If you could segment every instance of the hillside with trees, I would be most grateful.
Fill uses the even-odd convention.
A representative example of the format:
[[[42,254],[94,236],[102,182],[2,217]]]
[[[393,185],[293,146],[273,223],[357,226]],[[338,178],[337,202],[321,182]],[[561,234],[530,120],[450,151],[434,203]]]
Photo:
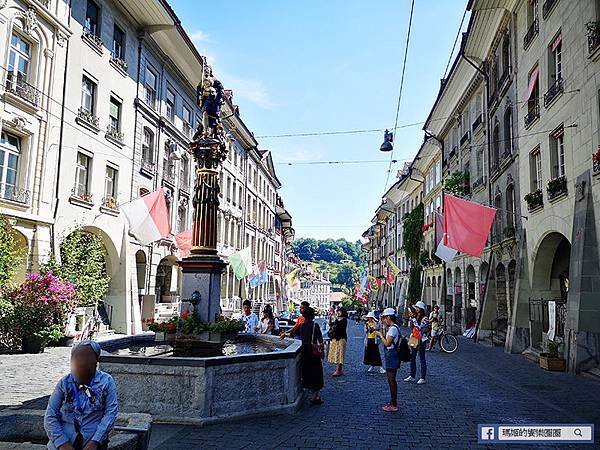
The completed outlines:
[[[363,264],[363,256],[362,247],[360,241],[352,243],[344,239],[335,239],[318,240],[310,238],[299,238],[292,243],[292,248],[296,256],[303,261],[310,262],[316,269],[329,272],[333,290],[342,290],[347,293],[351,293],[355,285],[359,280]]]

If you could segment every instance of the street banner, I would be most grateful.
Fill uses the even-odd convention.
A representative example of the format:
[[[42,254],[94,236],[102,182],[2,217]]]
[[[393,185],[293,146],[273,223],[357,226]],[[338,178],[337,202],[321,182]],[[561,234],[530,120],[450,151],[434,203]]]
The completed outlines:
[[[400,272],[400,270],[388,256],[387,261],[388,265],[394,276],[398,276],[398,275]]]
[[[179,254],[181,258],[185,257],[189,255],[192,244],[192,229],[189,229],[178,234],[174,236],[175,242],[177,247],[179,251]]]
[[[252,269],[252,264],[251,247],[246,248],[233,253],[228,257],[228,261],[231,268],[235,276],[239,281],[247,277],[251,273]]]
[[[496,214],[496,209],[473,202],[462,199],[448,194],[444,194],[444,235],[443,242],[444,246],[457,250],[476,257],[481,257],[484,248],[493,222]]]
[[[252,289],[268,282],[268,273],[265,269],[265,271],[261,272],[258,274],[249,279],[249,285]]]
[[[298,289],[300,286],[300,281],[299,283],[298,275],[299,269],[294,269],[294,270],[287,275],[286,274],[286,279],[288,283],[292,290]]]
[[[121,208],[129,223],[130,231],[142,245],[147,245],[160,239],[165,238],[171,234],[171,229],[168,211],[165,198],[164,189],[160,189],[133,201],[122,205]]]

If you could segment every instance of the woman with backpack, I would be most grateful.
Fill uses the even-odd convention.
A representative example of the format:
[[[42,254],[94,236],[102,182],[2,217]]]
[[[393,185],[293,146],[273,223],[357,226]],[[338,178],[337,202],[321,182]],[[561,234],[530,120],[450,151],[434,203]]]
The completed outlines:
[[[400,343],[402,337],[397,322],[396,314],[394,308],[386,308],[381,315],[382,320],[387,326],[387,332],[385,336],[379,331],[375,331],[375,336],[379,337],[382,341],[384,346],[385,362],[385,366],[390,392],[390,403],[382,408],[387,412],[398,412],[397,399],[397,382],[396,377],[397,371],[400,365],[400,359],[397,349]]]
[[[412,326],[411,340],[409,340],[409,345],[412,349],[411,360],[411,371],[409,376],[403,382],[413,382],[416,378],[416,358],[418,353],[420,359],[421,375],[416,384],[426,384],[426,379],[427,367],[425,355],[428,337],[427,332],[429,321],[426,311],[426,306],[423,301],[418,301],[414,306],[415,312],[409,320],[409,326]]]

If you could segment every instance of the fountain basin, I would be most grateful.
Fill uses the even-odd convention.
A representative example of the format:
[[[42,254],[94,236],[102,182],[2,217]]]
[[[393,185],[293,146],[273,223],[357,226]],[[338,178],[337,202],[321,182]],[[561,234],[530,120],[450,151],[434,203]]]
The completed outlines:
[[[300,403],[302,393],[299,363],[301,342],[290,339],[281,340],[275,336],[257,335],[245,336],[233,345],[238,345],[249,352],[232,351],[221,356],[192,357],[188,356],[175,356],[164,342],[155,343],[153,335],[133,336],[102,344],[103,349],[100,368],[113,376],[117,385],[120,409],[124,412],[135,412],[151,414],[156,421],[172,423],[190,423],[201,424],[253,415],[294,412]],[[156,351],[157,346],[163,346]]]

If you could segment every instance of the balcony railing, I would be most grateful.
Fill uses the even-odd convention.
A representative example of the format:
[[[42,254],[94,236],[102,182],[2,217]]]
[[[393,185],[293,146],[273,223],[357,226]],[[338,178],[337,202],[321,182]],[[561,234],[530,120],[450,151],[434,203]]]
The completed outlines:
[[[6,90],[24,100],[34,106],[38,107],[40,102],[40,91],[39,91],[31,85],[27,83],[23,80],[16,76],[12,73],[8,73],[6,81]]]
[[[547,188],[548,199],[551,201],[560,197],[568,192],[567,185],[567,180],[565,176],[561,176],[548,181]]]
[[[152,176],[155,174],[155,165],[153,162],[143,159],[142,159],[140,163],[140,171],[149,175]]]
[[[528,109],[529,111],[527,115],[525,115],[524,120],[525,127],[527,128],[536,121],[540,117],[540,113],[539,104],[536,97],[534,100],[529,102],[529,107]]]
[[[564,86],[562,77],[556,79],[554,83],[550,86],[548,90],[544,95],[544,106],[548,106],[556,97],[564,91]]]
[[[128,67],[128,66],[125,60],[121,57],[113,53],[110,60],[111,64],[112,64],[122,71],[122,72],[127,73]]]
[[[507,147],[500,157],[500,160],[501,164],[508,160],[512,155],[512,150],[509,143],[506,143]]]
[[[531,212],[538,209],[543,207],[543,195],[541,189],[538,189],[526,195],[524,198],[528,206],[528,211]]]
[[[466,131],[462,137],[460,141],[460,145],[462,146],[470,139],[470,135],[469,131]]]
[[[107,139],[120,145],[124,145],[124,134],[118,129],[111,125],[110,124],[107,128],[106,134],[105,135]]]
[[[102,206],[109,209],[114,210],[118,210],[118,203],[116,198],[112,196],[107,196],[102,199]]]
[[[472,189],[474,191],[481,186],[483,186],[483,185],[485,181],[485,177],[484,176],[480,176],[473,184]]]
[[[586,23],[586,28],[588,40],[588,51],[590,55],[596,52],[600,47],[600,21],[594,21]]]
[[[77,114],[77,120],[86,124],[97,130],[99,129],[99,118],[91,112],[84,109],[80,107]]]
[[[458,148],[455,146],[451,151],[449,154],[449,158],[448,158],[449,160],[453,158],[455,156],[456,156]]]
[[[506,82],[509,76],[509,68],[507,67],[505,67],[503,72],[499,79],[497,86],[498,86],[498,90],[500,90]]]
[[[554,326],[556,337],[564,337],[567,311],[566,300],[558,298],[549,300],[550,299],[535,299],[529,298],[529,321],[539,323],[543,332],[548,332],[550,319],[549,318],[549,311],[548,302],[551,301],[555,302],[555,313],[554,317],[555,321]]]
[[[172,186],[176,185],[175,184],[175,178],[173,174],[168,173],[164,173],[163,176],[163,182],[164,182]]]
[[[538,18],[535,18],[535,19],[531,24],[527,32],[524,37],[523,44],[524,49],[526,49],[537,35],[539,31],[539,22]]]
[[[2,183],[0,185],[0,198],[14,202],[25,204],[29,204],[30,195],[30,191],[20,188],[12,184]]]
[[[472,130],[475,131],[482,123],[482,114],[479,114],[479,115],[475,120],[472,125]]]
[[[82,39],[95,50],[100,53],[102,53],[103,43],[101,38],[90,30],[83,28]]]
[[[558,2],[558,0],[547,0],[543,3],[542,8],[542,15],[543,19],[546,19],[554,7]]]

